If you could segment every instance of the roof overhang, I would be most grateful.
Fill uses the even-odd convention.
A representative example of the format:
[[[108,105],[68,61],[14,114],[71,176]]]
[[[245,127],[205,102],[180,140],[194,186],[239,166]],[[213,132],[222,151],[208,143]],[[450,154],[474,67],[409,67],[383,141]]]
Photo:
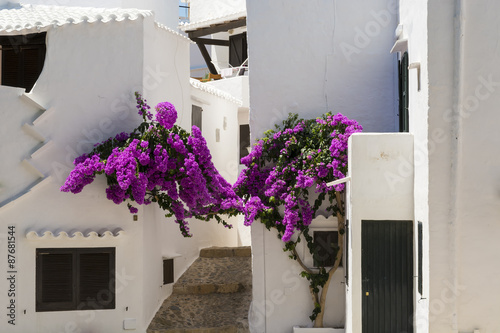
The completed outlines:
[[[237,19],[224,22],[220,23],[213,24],[207,27],[201,27],[190,30],[190,29],[185,30],[185,31],[191,39],[197,38],[213,34],[220,32],[223,32],[242,27],[246,26],[246,16]]]

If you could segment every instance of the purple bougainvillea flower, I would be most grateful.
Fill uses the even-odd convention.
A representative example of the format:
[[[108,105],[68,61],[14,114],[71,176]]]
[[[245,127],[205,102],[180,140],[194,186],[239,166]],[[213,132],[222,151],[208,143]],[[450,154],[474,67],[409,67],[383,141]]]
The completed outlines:
[[[156,121],[162,126],[167,129],[171,129],[177,119],[177,112],[173,104],[172,104],[168,102],[163,102],[158,104],[157,104],[156,108],[155,108],[157,112],[156,117]]]

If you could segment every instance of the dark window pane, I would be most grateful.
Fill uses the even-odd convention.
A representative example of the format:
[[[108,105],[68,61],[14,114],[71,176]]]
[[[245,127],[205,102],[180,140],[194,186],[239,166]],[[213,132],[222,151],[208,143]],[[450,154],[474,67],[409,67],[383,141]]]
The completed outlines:
[[[202,132],[202,113],[203,109],[201,107],[194,105],[192,107],[192,126],[197,126]]]
[[[335,258],[338,250],[338,231],[314,231],[314,248],[315,252],[314,257],[314,267],[328,267],[333,266],[335,262]]]
[[[248,155],[249,154],[248,150],[248,146],[249,148],[251,144],[250,141],[250,129],[248,124],[244,125],[240,125],[240,159]]]
[[[163,284],[169,284],[174,282],[174,260],[172,259],[164,259],[163,262],[163,272],[164,280]]]
[[[234,67],[238,67],[248,58],[247,49],[247,37],[246,32],[241,34],[235,35],[229,37],[229,64]]]

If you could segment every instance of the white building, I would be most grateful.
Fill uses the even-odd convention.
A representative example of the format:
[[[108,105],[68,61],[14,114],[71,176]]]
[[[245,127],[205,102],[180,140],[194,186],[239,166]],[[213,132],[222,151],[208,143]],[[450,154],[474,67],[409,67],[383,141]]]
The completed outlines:
[[[77,196],[58,191],[72,167],[72,159],[91,150],[94,144],[123,131],[131,131],[140,120],[136,113],[133,92],[142,92],[150,105],[167,100],[175,105],[179,113],[178,124],[189,130],[192,122],[193,100],[204,100],[203,131],[212,150],[216,167],[226,173],[225,177],[235,180],[237,173],[237,140],[238,110],[242,103],[239,99],[228,97],[219,90],[189,83],[189,39],[156,21],[153,11],[129,8],[122,9],[8,4],[0,13],[0,39],[2,59],[0,94],[1,131],[0,196],[0,219],[2,227],[0,246],[0,268],[6,276],[0,282],[0,302],[5,310],[0,325],[1,332],[121,332],[125,330],[144,332],[163,301],[172,292],[172,284],[164,284],[164,260],[174,260],[173,280],[177,279],[198,256],[200,247],[238,245],[238,233],[215,223],[191,222],[194,238],[186,239],[181,236],[177,225],[164,217],[164,212],[153,207],[141,207],[137,216],[132,216],[124,205],[116,205],[105,198],[105,178],[99,178]],[[101,285],[106,285],[98,295],[88,295],[82,292],[86,284],[68,285],[64,275],[87,274],[99,277]],[[62,277],[55,292],[54,286],[40,285],[47,273]],[[56,270],[45,271],[38,260],[47,254],[53,260]],[[100,260],[99,272],[84,270],[88,267],[97,269],[95,263]],[[228,145],[233,145],[234,156],[226,154]],[[81,263],[74,266],[68,266],[64,260]],[[93,265],[85,266],[86,258],[92,258]],[[178,16],[177,2],[171,9]],[[44,303],[53,296],[51,307]],[[122,2],[110,2],[109,6],[118,6]],[[62,267],[74,267],[62,273]]]
[[[348,211],[349,225],[346,264],[340,278],[330,289],[345,291],[345,296],[332,296],[339,304],[327,303],[325,325],[332,327],[344,326],[346,332],[475,332],[496,332],[500,330],[500,320],[496,313],[500,290],[495,278],[499,271],[496,262],[499,227],[498,172],[500,161],[495,152],[500,138],[496,129],[500,71],[497,43],[500,37],[498,28],[500,4],[494,1],[373,1],[312,1],[292,4],[281,1],[248,1],[247,6],[248,16],[249,52],[252,68],[250,79],[250,122],[252,141],[294,112],[307,119],[329,111],[340,112],[359,121],[366,133],[354,135],[350,143],[350,181],[348,193]],[[280,251],[282,244],[260,224],[252,225],[252,241],[254,260],[254,332],[290,332],[293,325],[307,325],[312,305],[305,281],[293,279],[300,267]],[[401,130],[409,133],[389,133]]]

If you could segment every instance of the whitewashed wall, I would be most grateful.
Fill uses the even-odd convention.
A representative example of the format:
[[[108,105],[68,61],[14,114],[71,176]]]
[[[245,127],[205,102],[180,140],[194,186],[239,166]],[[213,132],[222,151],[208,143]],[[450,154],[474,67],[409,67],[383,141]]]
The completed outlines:
[[[492,41],[500,39],[500,24],[494,13],[500,11],[500,2],[483,0],[478,3],[463,2],[461,11],[464,37],[461,46],[462,53],[461,78],[458,129],[459,147],[456,207],[457,213],[456,251],[458,256],[456,287],[458,303],[456,309],[458,316],[458,330],[463,331],[478,329],[482,332],[500,331],[500,319],[494,312],[500,298],[500,287],[491,277],[500,274],[500,268],[496,265],[492,265],[500,248],[498,241],[500,234],[500,226],[498,222],[498,213],[500,208],[499,177],[500,158],[497,153],[500,141],[499,131],[495,128],[500,119],[497,109],[500,102],[500,52],[492,45]]]
[[[251,1],[247,3],[247,20],[250,67],[250,124],[252,141],[262,136],[263,132],[285,119],[291,111],[305,118],[313,118],[329,111],[342,113],[359,121],[368,132],[391,132],[396,130],[397,112],[397,89],[395,57],[389,53],[394,41],[394,33],[397,23],[397,2],[384,0],[370,1],[351,1],[347,2],[314,0],[291,5],[286,1]],[[273,291],[274,282],[285,288],[294,285],[294,274],[284,277],[292,282],[282,281],[283,273],[295,271],[294,263],[282,252],[279,240],[257,223],[252,228],[253,263],[254,271],[254,303],[261,304],[261,313],[267,314],[253,332],[289,332],[291,327],[306,320],[310,307],[306,283],[300,286],[303,290],[293,293],[293,301],[274,306],[269,293]],[[326,325],[338,325],[331,318],[340,314],[344,317],[344,309],[328,310]]]
[[[428,256],[424,256],[425,280],[423,297],[428,299],[420,302],[422,313],[417,315],[418,332],[496,331],[500,330],[500,320],[493,312],[500,294],[499,286],[490,277],[499,274],[496,266],[491,264],[498,249],[497,241],[500,231],[496,218],[499,206],[497,172],[499,161],[492,152],[498,145],[498,132],[495,128],[498,118],[496,110],[500,96],[498,89],[500,74],[498,68],[499,54],[490,42],[499,38],[498,22],[493,15],[500,9],[496,1],[480,1],[472,3],[461,1],[430,1],[426,4],[401,0],[401,21],[404,35],[408,40],[410,62],[421,62],[421,92],[416,91],[416,70],[410,73],[410,130],[415,136],[415,219],[424,222],[425,237],[428,241]]]
[[[224,92],[217,89],[214,94],[192,86],[192,103],[202,108],[202,132],[212,153],[214,164],[221,174],[229,183],[234,184],[238,178],[239,154],[239,132],[238,113],[241,106],[240,100],[236,98],[227,99],[216,95],[218,93],[220,94]],[[250,245],[248,237],[250,231],[248,227],[243,226],[240,222],[241,217],[233,217],[230,221],[233,226],[234,238],[234,246]],[[214,82],[205,85],[208,89],[212,89]]]
[[[273,1],[250,1],[247,5],[248,17],[247,22],[250,64],[251,62],[250,90],[252,138],[260,137],[264,131],[285,118],[289,112],[299,113],[304,117],[316,117],[328,111],[340,112],[359,121],[367,131],[395,131],[397,90],[394,76],[397,72],[394,56],[388,54],[394,42],[394,30],[397,24],[396,2],[387,0],[338,2],[313,0],[290,6],[286,0]]]
[[[351,180],[348,186],[348,218],[350,222],[350,248],[346,250],[352,254],[349,259],[351,269],[347,301],[347,309],[346,332],[362,332],[362,314],[361,229],[362,220],[414,220],[413,195],[414,190],[413,179],[413,136],[407,133],[401,134],[397,133],[385,134],[366,133],[362,134],[354,134],[349,140],[349,173]],[[407,175],[401,178],[400,172],[404,169]],[[402,163],[406,164],[402,168]]]
[[[448,99],[450,95],[450,89],[438,83],[435,88],[430,85],[429,79],[431,68],[435,71],[441,72],[451,70],[449,62],[443,63],[440,57],[446,58],[445,54],[452,52],[453,41],[444,36],[439,41],[441,51],[434,54],[433,61],[429,60],[429,40],[431,35],[440,36],[435,27],[431,30],[428,26],[428,11],[430,10],[425,2],[400,1],[400,23],[402,32],[398,39],[408,39],[408,47],[409,63],[418,63],[420,67],[420,78],[418,76],[417,69],[409,69],[409,130],[414,136],[414,172],[415,192],[414,205],[415,213],[414,221],[423,223],[423,292],[421,296],[415,288],[415,298],[419,301],[415,303],[416,321],[418,332],[428,332],[429,280],[429,233],[434,234],[434,229],[438,226],[431,223],[430,214],[443,214],[444,210],[430,212],[430,206],[438,202],[441,206],[448,196],[446,192],[449,187],[449,173],[440,173],[432,177],[432,166],[431,159],[439,158],[440,163],[448,163],[450,157],[442,143],[444,132],[450,132],[449,123],[444,129],[431,118],[437,119],[440,115],[430,111],[429,103],[431,108],[437,106],[429,101],[430,90],[434,89],[443,99]],[[446,243],[447,232],[436,238],[434,245],[436,249],[432,251],[434,259],[444,256],[433,270],[447,270],[448,262],[446,258]],[[409,164],[405,161],[401,161],[401,169],[396,176],[405,179],[409,176],[406,171]],[[432,186],[440,186],[440,193],[433,194],[429,192]],[[437,16],[439,21],[443,20],[443,9]],[[443,75],[437,74],[436,82],[444,79]],[[449,11],[446,17],[448,21],[453,12]],[[418,83],[420,79],[420,90],[418,90]],[[396,184],[399,178],[394,178]],[[417,260],[413,261],[417,266]]]
[[[84,152],[90,151],[93,145],[117,133],[133,129],[140,121],[135,109],[133,91],[143,91],[150,104],[165,100],[173,101],[180,113],[179,124],[184,125],[191,120],[182,116],[185,109],[190,114],[191,106],[190,99],[188,42],[181,37],[155,27],[151,18],[132,21],[70,25],[48,31],[46,61],[41,75],[30,96],[48,110],[42,114],[39,107],[18,99],[22,89],[0,87],[0,110],[3,115],[13,112],[19,112],[14,118],[5,116],[0,137],[5,144],[1,148],[6,154],[0,163],[1,176],[14,165],[19,169],[13,175],[15,186],[8,185],[6,198],[16,194],[21,181],[28,183],[39,176],[46,176],[45,180],[26,195],[0,208],[0,222],[5,228],[0,231],[0,255],[7,257],[7,226],[16,226],[18,276],[16,287],[16,326],[9,325],[6,320],[0,321],[0,331],[17,332],[62,332],[77,331],[122,332],[124,319],[136,319],[137,331],[144,332],[162,301],[171,291],[171,286],[162,286],[162,256],[180,255],[175,259],[175,277],[179,277],[198,255],[199,248],[214,245],[234,245],[237,239],[235,231],[228,231],[215,223],[193,222],[192,229],[195,236],[188,240],[181,237],[176,223],[163,217],[164,213],[152,207],[140,208],[137,222],[133,220],[125,205],[116,205],[106,199],[104,178],[100,177],[78,195],[61,193],[59,189],[72,167],[72,160]],[[42,247],[99,247],[104,246],[116,247],[117,291],[116,309],[99,311],[35,312],[35,249]],[[31,240],[26,237],[28,231],[81,231],[122,228],[124,235],[111,239]],[[30,124],[36,119],[35,129],[47,139],[44,147],[31,155],[38,142],[18,129],[25,121]],[[7,279],[0,281],[0,304],[9,303]],[[39,175],[19,163],[23,154],[39,169]],[[7,272],[6,260],[0,262],[0,271]],[[12,142],[19,147],[19,152],[13,153]]]
[[[430,331],[496,331],[500,330],[500,320],[493,312],[500,296],[500,289],[491,277],[498,274],[498,268],[491,263],[498,249],[497,241],[500,230],[497,219],[499,205],[497,168],[500,162],[495,154],[490,153],[498,147],[499,134],[494,125],[498,120],[498,115],[495,111],[500,95],[498,90],[500,75],[498,67],[500,59],[498,52],[491,46],[491,41],[499,38],[498,22],[492,14],[500,9],[500,4],[493,1],[480,1],[475,3],[444,1],[429,3],[429,29],[438,30],[440,34],[429,34],[429,54],[430,114],[436,115],[429,119],[435,130],[443,129],[445,134],[435,153],[429,152],[430,166],[429,214],[430,232],[430,288],[429,321]],[[433,180],[444,179],[434,185]],[[449,208],[450,213],[446,214],[445,208]]]

